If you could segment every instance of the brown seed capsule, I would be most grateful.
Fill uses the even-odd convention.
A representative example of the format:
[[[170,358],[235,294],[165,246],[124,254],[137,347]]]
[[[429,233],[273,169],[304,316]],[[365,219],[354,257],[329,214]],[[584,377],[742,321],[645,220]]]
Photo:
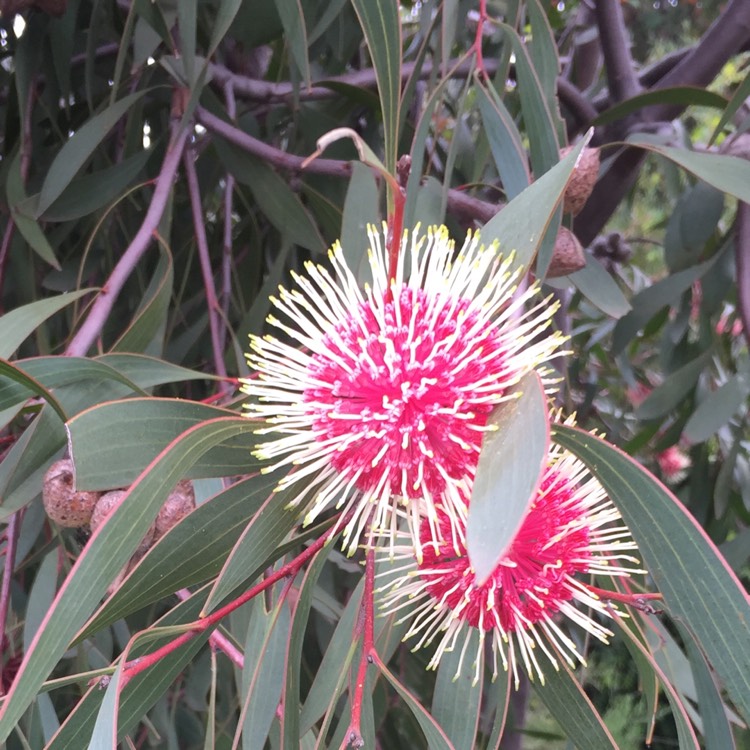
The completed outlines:
[[[74,485],[74,466],[71,459],[61,459],[51,465],[44,476],[42,493],[44,506],[48,516],[61,527],[80,527],[89,523],[95,506],[100,497],[100,492],[76,491]]]
[[[94,510],[91,519],[91,529],[93,534],[101,526],[112,511],[119,505],[126,494],[126,490],[113,490],[102,495]],[[156,525],[152,524],[136,550],[133,556],[132,560],[138,560],[144,555],[153,544]]]
[[[178,483],[160,510],[155,522],[156,531],[154,542],[159,539],[196,507],[195,496],[192,481],[185,480]]]
[[[563,203],[563,212],[575,215],[580,213],[592,192],[598,176],[600,161],[600,148],[584,148],[581,153],[564,192]],[[561,150],[561,157],[564,157],[573,147],[567,147]]]
[[[585,254],[582,245],[575,235],[565,227],[561,227],[555,241],[553,253],[547,273],[547,277],[553,278],[568,275],[583,268],[586,264]]]

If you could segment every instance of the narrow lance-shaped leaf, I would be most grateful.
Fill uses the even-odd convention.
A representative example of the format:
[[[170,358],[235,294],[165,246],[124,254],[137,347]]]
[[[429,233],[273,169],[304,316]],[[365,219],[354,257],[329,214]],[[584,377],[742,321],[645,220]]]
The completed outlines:
[[[34,698],[40,687],[67,648],[72,638],[92,612],[117,573],[130,558],[149,527],[170,490],[196,460],[213,446],[236,435],[251,432],[254,427],[251,421],[241,417],[217,419],[195,426],[168,446],[141,475],[129,491],[125,499],[93,536],[71,570],[25,656],[0,712],[0,742],[5,741]]]
[[[750,601],[740,582],[695,519],[665,487],[629,456],[602,440],[575,428],[557,425],[554,434],[555,442],[572,451],[589,467],[617,506],[637,543],[643,560],[673,617],[687,624],[703,649],[732,700],[747,721],[750,716]]]
[[[479,586],[487,579],[507,550],[520,527],[540,483],[549,448],[549,420],[544,389],[537,373],[530,373],[521,380],[516,389],[519,396],[497,405],[487,421],[495,430],[485,433],[473,487],[467,524],[467,549]]]

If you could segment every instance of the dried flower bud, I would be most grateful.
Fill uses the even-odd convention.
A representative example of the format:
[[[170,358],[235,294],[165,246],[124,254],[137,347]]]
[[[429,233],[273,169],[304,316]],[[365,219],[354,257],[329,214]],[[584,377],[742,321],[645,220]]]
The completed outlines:
[[[50,466],[44,476],[42,493],[44,506],[48,516],[61,527],[80,527],[88,524],[101,493],[97,492],[76,491],[74,485],[74,466],[71,459],[61,459]]]
[[[583,268],[586,264],[585,254],[582,245],[575,235],[565,227],[561,227],[555,241],[553,253],[547,273],[547,277],[553,278],[567,275]]]
[[[103,524],[110,513],[119,505],[126,494],[126,490],[113,490],[102,495],[94,510],[91,519],[91,528],[93,534]],[[131,561],[136,561],[144,555],[153,544],[156,525],[152,524],[136,550]]]
[[[600,148],[584,148],[581,153],[564,192],[563,203],[563,212],[577,215],[582,210],[592,192],[598,176],[600,161]],[[561,156],[565,156],[571,149],[571,146],[561,150]]]
[[[159,539],[196,507],[195,496],[192,481],[185,480],[178,483],[160,510],[155,522],[155,542]]]

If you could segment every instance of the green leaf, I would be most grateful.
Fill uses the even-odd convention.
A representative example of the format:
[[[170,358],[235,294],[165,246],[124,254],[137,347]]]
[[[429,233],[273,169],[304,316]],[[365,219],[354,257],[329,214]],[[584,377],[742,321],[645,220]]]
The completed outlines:
[[[488,750],[499,750],[502,739],[505,734],[505,730],[511,693],[511,673],[508,671],[499,675],[488,689],[488,699],[490,705],[494,705],[494,715],[492,725],[492,730],[487,745]]]
[[[434,719],[415,696],[389,671],[383,663],[378,664],[382,674],[395,690],[411,711],[418,723],[431,750],[453,750],[454,746]]]
[[[144,150],[118,163],[93,173],[73,179],[68,186],[40,217],[46,221],[58,222],[75,220],[88,215],[112,203],[130,186],[143,169],[152,153],[150,150]]]
[[[284,28],[284,41],[288,46],[293,60],[303,79],[305,86],[309,88],[311,84],[311,76],[308,55],[308,44],[304,12],[300,0],[275,0],[276,8]]]
[[[585,267],[569,275],[568,278],[585,297],[600,310],[612,318],[619,319],[631,310],[631,306],[619,286],[605,268],[596,258],[587,254]]]
[[[745,376],[737,374],[733,376],[701,402],[693,413],[685,426],[683,433],[686,439],[693,443],[704,442],[722,427],[730,421],[733,416],[746,408],[746,399],[750,389],[750,384]]]
[[[554,669],[545,670],[545,679],[543,684],[533,683],[535,691],[577,750],[604,750],[608,748],[619,750],[617,744],[580,684],[563,659],[561,657],[558,671]]]
[[[70,184],[78,171],[86,162],[109,132],[137,101],[150,90],[145,89],[126,96],[90,119],[61,147],[51,164],[39,195],[38,215],[42,215],[57,199]]]
[[[197,16],[197,3],[191,2],[176,2],[177,10],[180,45],[179,49],[189,87],[192,88],[196,78],[196,38]]]
[[[214,138],[214,146],[225,167],[234,175],[238,182],[249,187],[258,205],[267,218],[277,229],[294,243],[315,253],[323,252],[326,245],[315,223],[297,195],[289,186],[288,182],[264,162],[231,145],[219,138]]]
[[[487,246],[497,239],[504,254],[515,251],[518,264],[526,268],[531,265],[563,194],[580,152],[588,142],[591,134],[587,134],[562,160],[529,186],[509,203],[480,230],[482,242]]]
[[[206,607],[206,614],[219,607],[225,598],[246,581],[251,580],[261,573],[266,559],[278,546],[298,522],[298,514],[287,508],[288,503],[304,492],[307,482],[302,480],[279,492],[274,492],[257,512],[242,534],[225,563],[219,576],[213,586]]]
[[[367,252],[369,245],[367,230],[368,224],[379,226],[379,190],[372,169],[355,160],[352,165],[352,174],[347,191],[344,206],[340,240],[343,252],[348,266],[360,282],[366,281],[369,274],[369,265],[367,259]]]
[[[117,746],[118,701],[120,689],[121,665],[118,665],[107,686],[103,701],[100,706],[90,741],[88,745],[89,750],[111,750]]]
[[[0,317],[0,357],[8,359],[28,336],[32,334],[38,327],[52,315],[93,290],[87,288],[30,303],[15,309]]]
[[[237,483],[199,505],[192,513],[157,542],[75,638],[77,642],[120,619],[170,595],[175,591],[187,586],[201,584],[219,573],[227,557],[247,526],[253,524],[256,514],[264,512],[264,506],[270,496],[275,500],[278,496],[272,493],[278,481],[277,475],[258,475]],[[266,565],[267,559],[259,548],[259,556],[247,571],[250,575],[260,567]]]
[[[742,158],[705,152],[696,152],[678,148],[659,145],[644,140],[628,139],[631,144],[651,151],[667,158],[719,190],[734,196],[744,202],[750,202],[750,163]]]
[[[714,92],[696,86],[678,86],[672,87],[660,88],[640,94],[618,103],[602,112],[591,124],[595,126],[604,125],[624,118],[629,115],[646,107],[654,105],[677,105],[683,107],[698,106],[724,110],[728,103],[726,98]]]
[[[729,102],[726,106],[712,134],[708,145],[711,146],[721,132],[743,105],[750,94],[750,75],[746,74],[744,79],[737,87]]]
[[[284,715],[282,723],[282,741],[281,746],[287,750],[298,750],[300,743],[300,709],[301,705],[300,684],[300,671],[303,660],[303,646],[314,595],[318,580],[327,561],[330,548],[319,551],[307,568],[299,585],[297,602],[294,613],[291,631],[287,639],[285,676],[284,685]]]
[[[465,644],[445,652],[441,658],[437,673],[432,705],[432,714],[443,729],[451,743],[457,748],[468,748],[475,747],[475,739],[481,713],[484,670],[483,650],[479,646],[479,632],[473,628],[468,631]],[[461,663],[471,659],[476,655],[479,662],[475,671],[474,665]],[[479,677],[478,681],[474,679],[476,673]]]
[[[490,414],[487,424],[493,430],[485,432],[470,500],[466,536],[469,559],[479,585],[487,579],[507,550],[521,525],[531,503],[534,499],[547,461],[549,446],[549,420],[544,389],[538,374],[532,372],[524,377],[514,390],[519,395],[496,406]]]
[[[712,267],[718,255],[710,260],[691,268],[676,272],[646,288],[633,297],[631,302],[632,310],[618,321],[613,333],[612,352],[615,355],[620,353],[631,339],[636,335],[657,312],[669,305],[683,293],[692,286],[693,282],[699,278]]]
[[[488,140],[495,164],[506,195],[509,201],[514,198],[527,188],[531,181],[528,166],[528,161],[521,135],[511,115],[493,88],[487,88],[479,82],[475,89],[477,101],[482,118],[484,132]]]
[[[731,728],[721,696],[719,689],[702,652],[692,636],[686,628],[682,628],[683,640],[691,666],[696,688],[699,708],[703,725],[703,733],[707,750],[734,750],[735,746]]]
[[[598,479],[620,511],[638,546],[643,560],[672,615],[691,629],[733,701],[746,720],[750,719],[750,630],[746,627],[750,619],[750,602],[741,584],[695,519],[668,490],[630,457],[600,439],[574,428],[555,425],[554,440],[580,457]]]
[[[32,586],[30,590],[25,616],[23,631],[23,651],[27,651],[54,598],[57,589],[58,565],[59,553],[57,549],[46,555],[38,569]]]
[[[137,725],[167,688],[192,660],[208,639],[210,632],[205,632],[160,660],[158,669],[147,670],[133,678],[123,690],[120,699],[118,736],[122,738]],[[78,702],[53,740],[45,750],[80,750],[91,734],[104,693],[98,685],[93,685]],[[197,619],[200,608],[205,601],[205,589],[176,606],[155,624],[163,628],[192,622]],[[131,658],[137,658],[152,649],[166,644],[173,636],[163,636],[147,644],[142,638],[129,652]]]
[[[20,171],[20,153],[17,153],[11,164],[6,181],[6,191],[11,215],[19,231],[31,248],[46,262],[56,269],[61,270],[53,249],[43,231],[34,217],[27,213],[29,204]]]
[[[698,261],[705,250],[706,245],[715,233],[724,209],[724,194],[703,182],[699,182],[686,190],[672,211],[667,227],[664,242],[664,251],[665,259],[671,271],[681,270],[693,265]]]
[[[134,317],[124,332],[112,347],[112,351],[127,352],[147,352],[153,343],[157,354],[161,353],[162,346],[159,339],[163,337],[173,290],[173,280],[174,274],[171,254],[166,248],[160,245],[160,253],[158,265],[153,271],[149,285]]]
[[[207,55],[207,58],[211,58],[226,34],[229,30],[242,4],[242,0],[220,0],[219,8],[216,17],[214,27],[212,32],[211,41]]]
[[[352,4],[361,24],[377,80],[383,118],[385,149],[385,167],[391,174],[395,174],[398,149],[399,102],[401,86],[401,67],[402,51],[401,28],[398,4],[376,0],[352,0]]]
[[[653,658],[651,654],[641,642],[625,625],[623,620],[618,614],[614,618],[622,633],[628,638],[633,647],[641,651],[644,657],[649,660],[651,667],[658,678],[670,704],[677,731],[680,750],[700,750],[700,746],[694,731],[685,707],[677,691],[661,668]]]
[[[303,735],[311,729],[330,707],[331,696],[336,694],[343,676],[347,674],[357,645],[354,635],[356,621],[359,616],[364,582],[362,578],[351,596],[324,653],[322,661],[314,675],[313,682],[301,711],[300,720],[300,730]]]
[[[700,375],[710,363],[713,356],[713,350],[710,349],[671,374],[658,386],[652,390],[635,411],[636,417],[640,420],[652,419],[663,416],[679,405],[695,386]]]
[[[260,748],[264,746],[280,700],[284,683],[284,664],[291,620],[288,602],[282,597],[269,612],[265,611],[263,597],[257,597],[251,604],[251,617],[245,640],[244,663],[242,674],[242,702],[243,710],[242,727],[244,747]]]
[[[63,408],[51,392],[46,389],[43,385],[28,374],[22,370],[1,358],[0,360],[0,378],[5,377],[46,401],[49,405],[58,415],[63,422],[68,419]],[[8,408],[7,403],[3,403],[1,408]]]
[[[134,552],[170,491],[196,461],[214,446],[235,436],[249,433],[253,428],[251,421],[240,417],[224,417],[200,424],[185,432],[164,451],[130,488],[126,497],[91,538],[68,575],[22,663],[0,713],[0,742],[5,740],[34,698],[39,688],[63,654],[72,638],[88,618],[112,581]]]
[[[105,403],[82,412],[72,419],[67,426],[72,457],[75,463],[78,488],[89,490],[128,486],[145,467],[175,438],[204,421],[234,415],[229,411],[200,403],[166,398],[137,398]],[[190,478],[247,474],[259,465],[250,455],[258,439],[253,433],[258,425],[247,419],[248,429],[239,431],[227,445],[223,445],[199,457],[187,472]]]
[[[557,105],[554,96],[551,102],[545,96],[544,87],[533,65],[528,49],[514,28],[502,23],[498,24],[511,44],[516,60],[515,64],[518,83],[518,91],[525,128],[529,143],[530,159],[534,176],[537,180],[559,161],[559,145],[557,136],[560,116],[550,108]]]

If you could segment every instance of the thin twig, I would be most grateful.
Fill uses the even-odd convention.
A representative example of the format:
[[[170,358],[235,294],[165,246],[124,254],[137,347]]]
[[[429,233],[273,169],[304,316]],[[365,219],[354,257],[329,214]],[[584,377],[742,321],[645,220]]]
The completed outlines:
[[[228,170],[225,175],[223,243],[221,274],[220,303],[224,321],[228,320],[231,297],[233,248],[233,202],[235,182],[234,176]],[[226,110],[227,115],[233,122],[236,118],[236,102],[233,89],[228,85],[225,89]],[[226,347],[227,332],[226,325],[221,328],[221,336],[220,340],[222,350]]]
[[[292,560],[249,589],[236,599],[212,613],[192,623],[190,629],[162,647],[146,655],[127,662],[122,668],[121,689],[135,676],[157,664],[168,655],[200,634],[213,627],[228,615],[266,590],[280,580],[294,575],[338,533],[339,529],[348,522],[348,518],[344,518]]]
[[[209,641],[212,646],[226,655],[234,665],[241,669],[244,669],[244,655],[241,650],[236,647],[233,642],[222,633],[217,630],[210,634]],[[176,594],[180,601],[185,601],[191,597],[192,593],[187,589],[182,589],[176,592]]]
[[[159,174],[156,180],[154,191],[150,204],[140,228],[114,268],[103,288],[91,307],[86,319],[69,344],[65,352],[69,356],[85,356],[102,330],[118,296],[128,278],[149,246],[163,214],[172,189],[174,180],[189,132],[189,127],[180,127],[180,120],[175,120],[171,139]]]
[[[6,640],[7,621],[10,603],[10,592],[15,564],[18,540],[24,509],[22,509],[11,515],[6,531],[6,544],[4,566],[2,582],[0,586],[0,644],[9,643],[9,639]],[[0,695],[4,694],[2,676],[4,659],[0,659]]]
[[[223,138],[246,151],[261,158],[276,167],[294,172],[302,172],[302,163],[307,159],[275,148],[251,136],[204,109],[199,107],[196,111],[196,120],[210,132]],[[448,193],[447,207],[449,211],[465,221],[476,221],[484,223],[494,216],[502,208],[502,204],[488,202],[467,195],[459,190],[451,189]],[[352,169],[351,162],[318,158],[305,165],[304,172],[347,178],[351,176]]]
[[[201,200],[199,183],[195,166],[195,156],[192,148],[185,148],[183,157],[184,167],[187,180],[187,186],[191,207],[195,237],[203,280],[214,361],[215,373],[225,379],[227,375],[221,343],[221,328],[223,327],[211,264]],[[221,387],[225,386],[224,382]]]

